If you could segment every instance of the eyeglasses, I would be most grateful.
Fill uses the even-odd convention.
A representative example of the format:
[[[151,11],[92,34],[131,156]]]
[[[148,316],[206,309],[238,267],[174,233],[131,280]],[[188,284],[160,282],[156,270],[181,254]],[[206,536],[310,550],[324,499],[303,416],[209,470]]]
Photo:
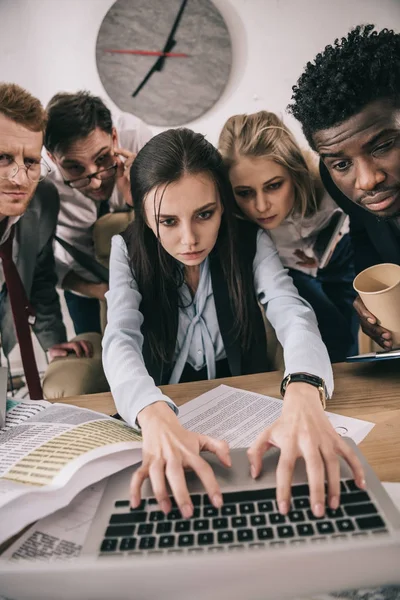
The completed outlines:
[[[12,179],[16,176],[20,169],[24,169],[28,178],[32,182],[39,182],[45,179],[52,169],[43,161],[38,162],[40,163],[33,163],[29,166],[23,165],[18,165],[11,157],[2,155],[0,158],[0,179]]]
[[[64,180],[65,184],[74,189],[78,189],[83,188],[88,186],[93,178],[102,180],[106,180],[114,176],[118,166],[116,161],[112,166],[98,171],[85,177],[72,180]]]

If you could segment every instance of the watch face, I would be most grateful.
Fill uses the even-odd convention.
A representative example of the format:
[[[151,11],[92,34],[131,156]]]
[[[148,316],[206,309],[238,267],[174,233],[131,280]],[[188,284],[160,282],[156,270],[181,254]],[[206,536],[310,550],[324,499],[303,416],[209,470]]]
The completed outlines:
[[[135,114],[150,124],[161,126],[177,126],[194,120],[210,109],[223,92],[230,74],[232,59],[230,35],[221,14],[210,0],[116,0],[104,18],[99,31],[96,47],[96,58],[99,75],[107,93],[120,109]]]

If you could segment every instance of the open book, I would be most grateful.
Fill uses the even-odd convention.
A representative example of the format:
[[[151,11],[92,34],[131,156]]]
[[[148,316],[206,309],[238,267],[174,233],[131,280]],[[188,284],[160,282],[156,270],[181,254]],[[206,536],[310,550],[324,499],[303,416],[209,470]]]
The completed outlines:
[[[100,413],[64,404],[52,404],[46,401],[25,401],[18,403],[9,403],[5,427],[0,430],[0,544],[29,524],[67,505],[82,490],[93,483],[141,460],[141,438],[139,433],[124,423]]]

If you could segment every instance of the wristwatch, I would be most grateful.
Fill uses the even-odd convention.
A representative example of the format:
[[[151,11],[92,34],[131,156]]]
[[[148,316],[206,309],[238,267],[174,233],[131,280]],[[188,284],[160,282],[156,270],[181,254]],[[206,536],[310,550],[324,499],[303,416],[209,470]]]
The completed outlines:
[[[307,383],[317,388],[319,392],[321,403],[324,409],[326,409],[326,401],[329,397],[325,383],[323,379],[317,376],[306,373],[293,373],[287,375],[283,380],[281,384],[280,392],[283,398],[284,397],[287,387],[290,383],[297,382]]]

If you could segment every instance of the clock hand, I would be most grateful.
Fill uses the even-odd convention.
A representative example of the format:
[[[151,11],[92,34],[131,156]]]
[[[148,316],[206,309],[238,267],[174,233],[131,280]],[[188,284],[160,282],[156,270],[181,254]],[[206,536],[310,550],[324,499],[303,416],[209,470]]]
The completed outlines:
[[[176,53],[170,52],[166,53],[162,51],[137,50],[121,49],[105,49],[104,51],[109,53],[128,54],[146,56],[155,56],[159,57],[160,56],[186,58],[190,55],[183,53]]]
[[[132,94],[132,97],[136,97],[155,71],[160,71],[163,69],[166,58],[164,53],[169,53],[172,49],[175,46],[176,42],[173,38],[179,25],[183,12],[188,0],[183,0],[180,7],[166,42],[162,51],[163,55],[159,57],[153,66],[149,71],[142,81]]]

